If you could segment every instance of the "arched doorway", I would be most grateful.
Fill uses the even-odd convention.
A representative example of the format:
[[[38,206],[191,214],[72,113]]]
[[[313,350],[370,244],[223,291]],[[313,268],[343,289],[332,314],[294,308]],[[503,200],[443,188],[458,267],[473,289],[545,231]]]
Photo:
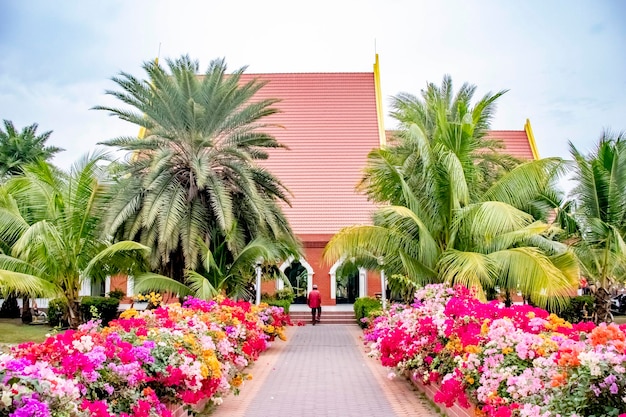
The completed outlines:
[[[285,268],[284,272],[288,279],[294,292],[294,304],[306,304],[308,288],[308,270],[298,261],[293,261],[290,265]]]
[[[337,304],[353,304],[356,299],[362,296],[362,287],[365,280],[364,273],[366,272],[360,268],[352,261],[347,261],[342,258],[331,270],[331,281],[335,288],[335,296]]]
[[[355,269],[355,270],[337,276],[336,287],[336,304],[353,304],[359,296],[359,271]]]

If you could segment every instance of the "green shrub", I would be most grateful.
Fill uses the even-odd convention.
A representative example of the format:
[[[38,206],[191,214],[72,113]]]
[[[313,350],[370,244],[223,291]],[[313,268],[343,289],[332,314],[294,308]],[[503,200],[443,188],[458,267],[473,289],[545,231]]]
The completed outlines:
[[[289,304],[293,303],[295,296],[294,291],[290,288],[284,288],[286,289],[278,290],[276,291],[273,297],[277,300],[284,300],[289,302]]]
[[[368,326],[370,320],[364,321],[361,319],[367,318],[369,319],[372,314],[382,309],[381,301],[375,298],[371,297],[363,297],[355,300],[354,305],[354,310],[357,323],[360,327],[364,328]]]
[[[577,323],[585,320],[589,320],[589,318],[584,316],[584,310],[586,310],[587,314],[590,315],[594,312],[594,297],[590,295],[586,295],[584,296],[580,296],[572,297],[568,307],[557,313],[560,317],[572,323]]]
[[[53,327],[68,327],[68,322],[64,318],[68,313],[68,307],[64,299],[57,298],[49,301],[48,306],[48,310],[47,312],[49,325]]]
[[[119,304],[119,299],[108,297],[99,297],[82,297],[80,307],[80,311],[84,321],[87,321],[97,317],[93,317],[98,315],[102,320],[102,324],[106,325],[117,316]],[[96,310],[92,310],[92,306],[95,307]]]
[[[3,304],[0,308],[0,318],[20,318],[20,310],[18,305],[17,296],[14,294],[9,294],[4,300]]]
[[[124,291],[119,289],[114,289],[116,290],[112,290],[108,293],[109,297],[118,299],[119,300],[120,300],[126,295]]]
[[[288,314],[291,303],[289,300],[282,300],[271,298],[267,298],[263,300],[262,301],[272,306],[282,307],[285,313]]]

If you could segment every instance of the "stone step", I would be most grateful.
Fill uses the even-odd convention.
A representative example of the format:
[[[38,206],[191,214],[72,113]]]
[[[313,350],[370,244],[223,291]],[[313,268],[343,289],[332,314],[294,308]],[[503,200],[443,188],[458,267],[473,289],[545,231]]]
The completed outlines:
[[[325,312],[322,306],[322,311],[321,320],[319,324],[356,324],[354,312],[346,311],[331,311]],[[302,311],[298,312],[290,312],[290,317],[292,322],[296,322],[301,321],[310,324],[311,320],[311,313],[307,311]]]

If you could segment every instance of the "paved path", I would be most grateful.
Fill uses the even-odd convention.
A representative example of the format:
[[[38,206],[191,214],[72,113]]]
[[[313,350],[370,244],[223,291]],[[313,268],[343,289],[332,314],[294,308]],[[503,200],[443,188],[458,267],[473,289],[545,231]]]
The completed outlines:
[[[287,342],[276,341],[251,369],[254,379],[245,383],[239,396],[228,396],[211,416],[216,417],[263,417],[286,416],[309,417],[403,417],[434,416],[438,415],[422,397],[413,392],[409,383],[399,378],[390,381],[386,376],[388,372],[375,360],[367,357],[360,336],[362,331],[355,325],[323,325],[296,327],[289,329]]]

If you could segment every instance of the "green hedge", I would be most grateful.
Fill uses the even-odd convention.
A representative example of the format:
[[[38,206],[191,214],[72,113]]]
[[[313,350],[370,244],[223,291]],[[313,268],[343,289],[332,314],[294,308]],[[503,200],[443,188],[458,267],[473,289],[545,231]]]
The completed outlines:
[[[68,307],[64,299],[57,298],[49,301],[47,313],[49,325],[53,327],[68,327],[68,322],[63,318],[67,316],[68,311]]]
[[[291,303],[289,300],[281,300],[269,298],[270,299],[267,299],[261,300],[271,306],[283,307],[285,313],[289,315],[289,311]]]
[[[578,296],[570,298],[570,303],[568,307],[558,313],[559,316],[571,323],[577,323],[581,321],[585,320],[583,308],[586,309],[588,315],[593,314],[595,307],[594,297],[590,295],[583,296]],[[588,316],[586,319],[589,320]]]
[[[109,322],[117,317],[118,310],[120,299],[109,297],[91,297],[87,296],[81,298],[80,311],[84,321],[87,321],[96,318],[92,312],[92,305],[97,311],[97,315],[102,321],[102,325],[106,326]]]
[[[375,312],[380,311],[382,307],[381,301],[375,298],[371,297],[363,297],[355,300],[354,305],[354,309],[356,320],[358,325],[363,328],[367,327],[369,323],[361,319],[367,318],[369,319],[371,314]]]

